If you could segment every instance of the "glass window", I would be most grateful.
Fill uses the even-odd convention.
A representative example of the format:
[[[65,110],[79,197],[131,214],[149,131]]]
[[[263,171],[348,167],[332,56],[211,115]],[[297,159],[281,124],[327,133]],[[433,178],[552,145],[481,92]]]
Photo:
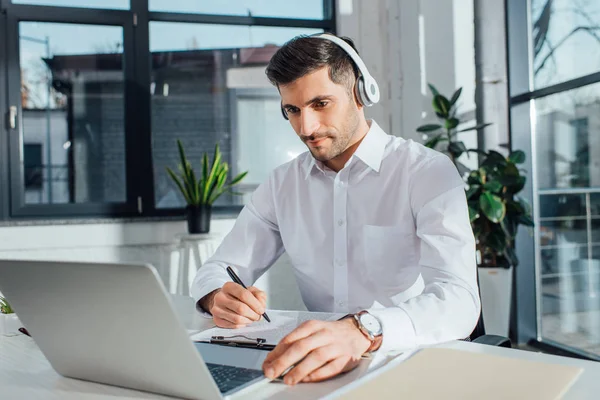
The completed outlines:
[[[23,152],[24,156],[23,175],[26,204],[82,203],[91,202],[124,202],[126,197],[124,111],[123,34],[122,27],[52,23],[20,22],[19,27],[19,38],[21,82],[21,102],[23,113]]]
[[[600,83],[544,97],[535,101],[536,117],[536,143],[538,179],[539,188],[600,187],[600,164],[594,155],[600,154],[600,118],[596,117],[600,114]]]
[[[324,18],[323,0],[306,0],[302,2],[289,2],[277,0],[247,0],[243,1],[237,0],[203,1],[191,0],[180,0],[175,2],[171,0],[149,0],[149,7],[150,11],[155,11],[189,13],[197,13],[221,15],[254,16],[306,19],[314,19],[319,20]]]
[[[17,4],[42,5],[51,6],[62,6],[84,8],[120,9],[130,9],[130,0],[12,0],[12,3]]]
[[[299,34],[311,34],[321,32],[313,29],[233,26],[178,23],[150,22],[150,46],[152,54],[151,112],[152,130],[152,149],[156,202],[158,209],[184,206],[183,199],[167,174],[166,167],[175,168],[178,163],[176,139],[181,139],[194,168],[199,169],[201,156],[207,151],[211,159],[215,144],[219,144],[225,161],[229,162],[231,175],[250,170],[240,189],[250,192],[265,179],[269,171],[305,150],[288,123],[281,117],[278,91],[267,81],[264,70],[273,53],[286,41]],[[241,204],[245,198],[227,194],[222,196],[216,204],[223,205]]]
[[[583,0],[531,0],[532,24],[534,88],[540,88],[596,72],[600,69],[600,2]]]

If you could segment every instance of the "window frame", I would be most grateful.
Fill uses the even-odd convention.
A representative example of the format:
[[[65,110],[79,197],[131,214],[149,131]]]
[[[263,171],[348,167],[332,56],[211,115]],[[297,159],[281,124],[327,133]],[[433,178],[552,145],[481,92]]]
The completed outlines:
[[[10,158],[10,149],[19,149],[22,155],[22,122],[18,122],[18,135],[6,128],[4,118],[10,100],[16,101],[20,86],[13,83],[0,97],[0,107],[2,111],[0,135],[0,186],[11,189],[0,192],[0,221],[49,219],[94,218],[127,218],[182,217],[185,208],[156,208],[154,193],[154,175],[147,179],[148,171],[153,171],[152,156],[151,95],[149,91],[151,80],[151,62],[149,28],[152,21],[299,28],[319,28],[329,32],[335,32],[336,23],[335,0],[323,0],[324,19],[320,20],[179,13],[153,12],[148,10],[148,0],[131,0],[129,10],[120,10],[19,4],[13,4],[8,0],[0,0],[6,14],[0,16],[0,31],[5,30],[7,34],[0,45],[0,60],[0,79],[9,86],[13,82],[20,82],[19,59],[18,23],[25,21],[121,26],[123,30],[125,127],[126,181],[127,188],[125,202],[115,203],[25,204],[20,156]],[[243,206],[215,206],[212,213],[216,217],[232,217],[237,215]],[[18,101],[19,119],[23,119],[20,101]]]

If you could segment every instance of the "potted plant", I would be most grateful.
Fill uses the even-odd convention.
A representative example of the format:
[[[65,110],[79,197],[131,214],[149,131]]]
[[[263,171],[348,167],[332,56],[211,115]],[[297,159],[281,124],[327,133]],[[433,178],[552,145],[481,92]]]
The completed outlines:
[[[10,335],[17,334],[18,330],[21,324],[19,320],[14,311],[8,302],[4,297],[0,296],[0,334],[5,335]]]
[[[440,123],[423,125],[416,130],[431,135],[425,145],[434,149],[441,144],[440,150],[448,154],[453,162],[466,178],[466,194],[469,210],[469,215],[475,238],[479,271],[479,281],[484,319],[488,333],[508,336],[512,287],[512,268],[517,266],[519,262],[515,252],[515,239],[519,225],[534,226],[530,207],[526,200],[516,195],[524,188],[526,180],[518,166],[525,161],[525,153],[519,150],[513,151],[507,157],[494,150],[484,151],[477,149],[467,149],[463,142],[458,139],[458,133],[485,128],[488,124],[482,124],[462,130],[456,130],[460,123],[456,113],[456,104],[461,92],[459,88],[449,100],[439,93],[434,86],[429,85],[433,95],[433,108]],[[458,158],[464,154],[476,153],[481,157],[478,169],[465,171],[464,165],[459,163]]]
[[[218,144],[215,145],[214,155],[211,164],[208,154],[204,153],[202,160],[202,172],[198,178],[185,154],[181,141],[177,140],[180,159],[178,169],[179,175],[168,167],[167,172],[180,190],[187,204],[186,209],[188,232],[192,234],[199,233],[208,233],[210,229],[210,224],[212,204],[224,193],[241,194],[233,192],[231,188],[242,181],[248,171],[239,174],[228,183],[227,181],[229,169],[227,162],[222,161],[222,156]]]

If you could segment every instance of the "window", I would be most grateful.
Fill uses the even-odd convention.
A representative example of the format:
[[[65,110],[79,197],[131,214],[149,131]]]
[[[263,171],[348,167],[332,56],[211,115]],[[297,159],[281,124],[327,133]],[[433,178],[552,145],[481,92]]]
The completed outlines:
[[[51,6],[64,6],[68,7],[91,8],[121,9],[129,9],[130,5],[130,0],[12,0],[12,3],[17,4],[42,5]]]
[[[582,0],[531,0],[531,11],[532,25],[531,30],[533,38],[532,49],[533,56],[534,88],[540,88],[596,72],[600,65],[600,3],[596,1]]]
[[[533,203],[535,228],[532,236],[524,233],[518,241],[517,252],[524,261],[516,268],[517,294],[517,310],[521,340],[544,344],[581,356],[600,359],[600,164],[597,159],[600,152],[600,70],[600,9],[598,2],[582,0],[529,0],[529,6],[520,0],[509,0],[507,9],[510,59],[512,147],[529,153],[524,168],[530,181],[523,194]],[[528,47],[524,45],[526,37],[532,37]]]
[[[211,153],[218,142],[233,175],[246,170],[251,171],[239,188],[245,196],[223,195],[213,213],[237,213],[257,185],[264,180],[270,170],[304,149],[291,128],[280,116],[278,91],[266,80],[264,70],[272,54],[285,42],[297,35],[334,31],[335,21],[330,16],[334,1],[310,0],[299,7],[274,1],[182,2],[110,0],[13,0],[5,3],[6,12],[0,15],[0,26],[8,33],[0,48],[0,82],[9,84],[0,94],[1,115],[14,115],[14,124],[0,125],[0,134],[3,169],[0,177],[12,190],[0,192],[0,219],[88,216],[148,216],[181,215],[184,201],[166,173],[166,166],[177,167],[176,138],[182,140],[193,163],[197,165],[203,152]],[[258,154],[276,154],[269,158]]]
[[[25,202],[46,203],[126,202],[125,166],[124,81],[122,54],[123,33],[120,27],[31,22],[20,22],[19,27],[21,86],[21,102],[23,118],[23,143],[38,143],[45,150],[42,155],[42,185],[38,188],[39,196],[25,196]]]
[[[151,11],[160,11],[186,13],[197,13],[223,15],[252,16],[305,19],[324,19],[324,2],[321,0],[311,0],[295,3],[277,0],[248,0],[244,1],[234,0],[205,1],[189,0],[180,0],[175,2],[168,0],[149,0],[149,7]]]
[[[303,146],[289,125],[280,115],[278,93],[265,76],[264,69],[269,59],[284,42],[299,34],[313,34],[321,31],[313,29],[236,26],[150,22],[150,47],[152,54],[151,112],[152,118],[152,149],[156,204],[158,208],[183,207],[184,201],[177,188],[166,173],[166,167],[175,168],[179,161],[176,138],[182,141],[193,166],[199,169],[202,155],[206,152],[212,157],[215,145],[219,144],[225,161],[231,166],[233,175],[246,170],[251,171],[240,188],[247,193],[252,191],[266,178],[265,169],[271,169],[290,159],[290,154],[298,154]],[[238,205],[242,202],[238,196],[226,194],[218,200],[220,205]],[[259,89],[251,99],[242,96],[240,90],[248,86]]]

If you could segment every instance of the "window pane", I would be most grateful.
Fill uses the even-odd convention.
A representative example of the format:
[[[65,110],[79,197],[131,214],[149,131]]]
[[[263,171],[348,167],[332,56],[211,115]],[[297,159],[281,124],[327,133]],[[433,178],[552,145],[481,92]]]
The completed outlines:
[[[323,0],[307,0],[300,2],[289,2],[277,0],[247,0],[243,1],[237,0],[203,1],[191,0],[181,0],[175,2],[171,0],[150,0],[149,5],[150,11],[159,11],[189,13],[197,13],[221,15],[233,15],[289,18],[306,19],[324,19]]]
[[[17,4],[42,5],[53,6],[60,6],[84,8],[120,9],[130,9],[130,0],[12,0],[12,3]]]
[[[278,92],[267,80],[264,70],[270,58],[280,45],[298,34],[312,34],[320,31],[309,29],[213,25],[198,24],[151,22],[150,31],[152,58],[152,145],[156,203],[159,208],[182,207],[185,201],[166,172],[166,166],[176,169],[179,162],[176,140],[181,139],[194,168],[199,171],[202,154],[208,152],[211,160],[215,144],[219,144],[225,161],[230,165],[230,176],[248,170],[249,174],[238,189],[249,193],[265,179],[270,170],[294,157],[306,149],[287,122],[281,117]],[[245,197],[224,194],[215,205],[243,204]]]
[[[532,46],[534,58],[534,85],[536,89],[600,71],[600,1],[546,0],[531,0],[532,18]]]
[[[20,45],[21,95],[23,114],[23,151],[24,157],[23,174],[26,204],[105,202],[124,202],[126,198],[124,112],[123,32],[121,27],[51,23],[21,22],[19,26]]]
[[[600,120],[597,116],[600,111],[600,83],[542,98],[535,101],[536,117],[536,143],[538,178],[538,184],[541,188],[600,187],[600,164],[594,155],[600,154]]]

